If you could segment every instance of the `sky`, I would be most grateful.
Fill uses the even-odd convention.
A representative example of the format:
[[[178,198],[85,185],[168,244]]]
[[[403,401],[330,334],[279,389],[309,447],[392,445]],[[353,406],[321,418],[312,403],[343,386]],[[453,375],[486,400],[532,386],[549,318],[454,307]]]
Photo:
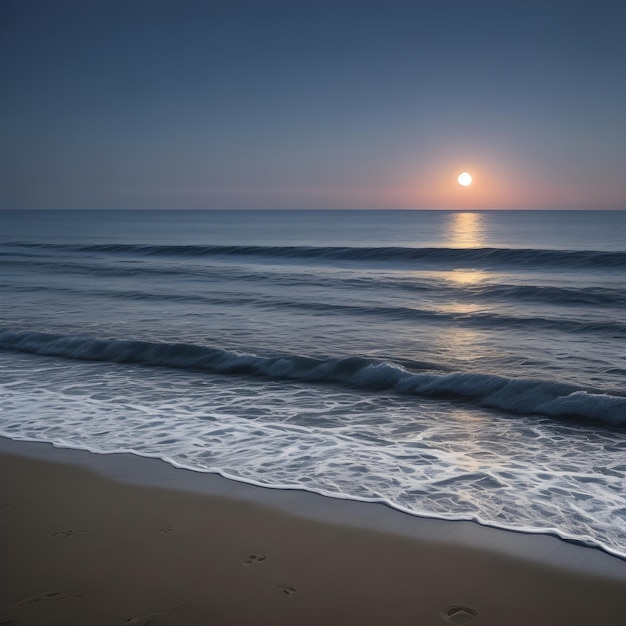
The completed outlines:
[[[81,209],[394,208],[555,208],[626,209],[626,2],[598,0],[122,0],[0,0],[0,209]],[[472,186],[463,189],[455,180],[464,169],[475,177]]]

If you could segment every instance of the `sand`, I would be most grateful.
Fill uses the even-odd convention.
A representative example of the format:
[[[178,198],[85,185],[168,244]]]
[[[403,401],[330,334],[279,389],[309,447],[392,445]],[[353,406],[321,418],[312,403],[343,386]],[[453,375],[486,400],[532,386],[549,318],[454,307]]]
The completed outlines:
[[[487,626],[595,625],[623,623],[626,612],[626,562],[597,550],[567,543],[554,537],[502,531],[467,522],[450,522],[409,516],[382,505],[332,499],[298,491],[263,489],[214,476],[175,468],[161,461],[128,455],[102,455],[0,439],[0,625],[111,626],[115,624],[285,626],[334,624],[440,626],[445,623],[468,623]],[[444,616],[458,606],[467,608],[445,622]]]

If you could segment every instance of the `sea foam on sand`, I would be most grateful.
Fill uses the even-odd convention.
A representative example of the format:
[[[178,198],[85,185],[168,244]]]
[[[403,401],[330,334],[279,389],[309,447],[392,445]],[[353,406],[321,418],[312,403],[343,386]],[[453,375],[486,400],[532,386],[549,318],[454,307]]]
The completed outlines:
[[[0,438],[0,488],[2,555],[0,562],[0,623],[37,625],[186,624],[238,625],[403,624],[434,626],[446,623],[472,623],[478,626],[579,625],[620,623],[626,609],[626,562],[598,550],[567,543],[555,537],[503,531],[468,522],[451,522],[410,516],[382,505],[328,498],[294,490],[267,489],[173,467],[162,461],[125,454],[101,455]]]

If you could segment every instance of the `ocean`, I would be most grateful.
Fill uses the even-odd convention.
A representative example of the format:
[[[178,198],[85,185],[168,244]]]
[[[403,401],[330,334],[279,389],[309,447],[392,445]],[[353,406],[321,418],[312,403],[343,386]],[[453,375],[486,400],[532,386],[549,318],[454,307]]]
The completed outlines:
[[[1,436],[102,453],[124,452],[160,458],[176,466],[279,489],[302,489],[333,497],[380,502],[414,515],[460,520],[520,531],[552,534],[626,557],[626,211],[45,211],[3,211],[0,215],[0,330]]]

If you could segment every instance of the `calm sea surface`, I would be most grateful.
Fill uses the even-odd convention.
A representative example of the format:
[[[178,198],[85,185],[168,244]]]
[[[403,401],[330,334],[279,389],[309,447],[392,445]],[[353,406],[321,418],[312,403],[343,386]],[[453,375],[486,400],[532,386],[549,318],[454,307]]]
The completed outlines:
[[[0,214],[0,435],[107,453],[121,451],[162,458],[177,465],[272,487],[297,487],[337,497],[382,501],[407,512],[450,519],[472,519],[492,526],[558,534],[626,555],[626,212],[578,211],[435,211],[5,211]]]

